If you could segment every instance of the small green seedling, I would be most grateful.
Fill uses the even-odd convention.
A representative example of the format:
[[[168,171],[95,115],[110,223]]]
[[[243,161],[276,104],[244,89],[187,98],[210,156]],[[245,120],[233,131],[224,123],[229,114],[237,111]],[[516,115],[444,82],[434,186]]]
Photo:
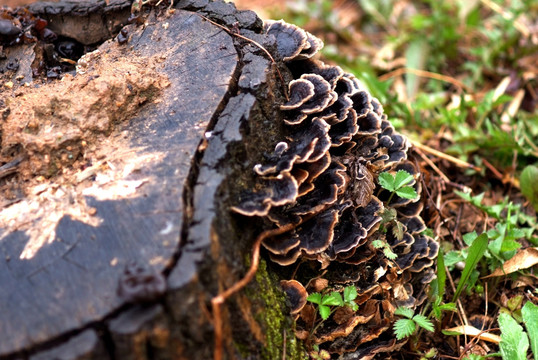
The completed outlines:
[[[310,294],[307,298],[308,301],[318,305],[319,313],[322,319],[322,320],[326,320],[331,314],[333,310],[337,307],[348,306],[354,311],[358,310],[358,305],[354,301],[357,296],[357,290],[355,286],[349,286],[344,289],[343,296],[338,292],[334,291],[327,294],[323,295],[319,293],[314,293]],[[335,307],[332,310],[331,307]]]
[[[372,246],[377,249],[382,249],[384,256],[390,260],[394,260],[397,258],[397,254],[393,252],[391,247],[386,241],[377,239],[379,240],[376,240],[372,241]]]
[[[399,170],[394,176],[388,172],[384,172],[379,174],[378,181],[381,187],[391,192],[391,194],[387,202],[388,205],[395,194],[401,198],[410,199],[416,199],[418,195],[413,187],[406,185],[413,181],[413,176],[407,172],[403,170]]]
[[[398,307],[393,314],[405,317],[396,321],[394,325],[394,331],[398,340],[408,337],[415,333],[417,329],[417,325],[425,330],[433,332],[434,328],[433,324],[428,318],[423,315],[419,314],[414,315],[414,310],[410,308],[402,307]]]

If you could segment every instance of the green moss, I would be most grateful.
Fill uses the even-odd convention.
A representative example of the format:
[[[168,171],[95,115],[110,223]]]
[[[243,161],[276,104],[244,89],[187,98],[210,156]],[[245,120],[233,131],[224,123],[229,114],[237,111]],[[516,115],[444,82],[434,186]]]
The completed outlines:
[[[254,294],[250,294],[251,297],[256,297],[252,301],[260,301],[264,302],[264,310],[256,315],[256,319],[262,325],[265,330],[266,344],[262,352],[262,359],[272,360],[275,359],[281,359],[284,348],[284,334],[286,334],[286,359],[293,360],[308,359],[302,343],[295,338],[292,328],[292,319],[287,315],[288,310],[285,304],[285,295],[276,284],[278,284],[278,280],[276,276],[268,271],[266,262],[262,259],[256,274],[256,282],[259,290]]]

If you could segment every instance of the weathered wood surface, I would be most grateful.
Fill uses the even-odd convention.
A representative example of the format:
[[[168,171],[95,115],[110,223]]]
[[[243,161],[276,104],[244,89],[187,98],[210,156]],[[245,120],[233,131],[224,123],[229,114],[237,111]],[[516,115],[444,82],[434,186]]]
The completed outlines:
[[[250,119],[272,117],[274,94],[278,92],[271,63],[255,45],[241,42],[193,12],[180,10],[163,20],[151,16],[144,28],[129,25],[130,41],[123,48],[114,41],[100,46],[101,54],[120,50],[125,57],[149,58],[157,54],[161,60],[159,71],[167,76],[170,84],[155,102],[144,105],[136,116],[121,124],[109,137],[127,139],[129,157],[152,158],[130,175],[128,181],[141,181],[133,196],[121,199],[102,200],[92,196],[84,197],[101,222],[96,226],[59,214],[53,241],[36,249],[33,256],[20,257],[32,239],[31,232],[0,229],[0,358],[63,359],[159,359],[163,358],[208,359],[213,352],[211,319],[207,311],[208,301],[219,289],[236,281],[243,273],[245,256],[250,249],[249,234],[238,235],[236,223],[227,210],[222,188],[226,178],[241,170],[226,163],[234,143],[241,143],[241,130]],[[118,290],[126,265],[134,261],[168,280],[166,295],[146,304],[133,304],[132,299],[121,297]],[[242,342],[249,344],[247,350],[260,353],[264,343],[263,325],[254,320],[250,302],[243,296],[240,304],[230,305],[243,314],[228,321],[226,354],[231,358],[241,357],[232,345]],[[260,31],[260,21],[251,13],[240,13],[222,2],[203,8],[203,1],[179,1],[179,7],[202,10],[203,15],[220,17],[222,23],[240,21],[244,33],[263,43],[264,38],[249,29]],[[0,217],[4,216],[8,207],[0,211]],[[31,227],[40,227],[37,220]]]

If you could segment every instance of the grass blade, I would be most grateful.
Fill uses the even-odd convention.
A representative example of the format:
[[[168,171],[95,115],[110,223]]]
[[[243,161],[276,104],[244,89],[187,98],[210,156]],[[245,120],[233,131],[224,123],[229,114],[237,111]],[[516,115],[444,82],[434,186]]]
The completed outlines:
[[[441,249],[438,254],[437,263],[437,295],[438,299],[442,300],[445,292],[446,280],[446,271],[444,261],[444,257],[443,250]]]
[[[476,267],[478,263],[481,259],[487,249],[488,243],[488,237],[486,233],[481,233],[473,242],[469,249],[468,255],[466,260],[464,269],[456,290],[452,302],[456,301],[464,288],[472,272]]]

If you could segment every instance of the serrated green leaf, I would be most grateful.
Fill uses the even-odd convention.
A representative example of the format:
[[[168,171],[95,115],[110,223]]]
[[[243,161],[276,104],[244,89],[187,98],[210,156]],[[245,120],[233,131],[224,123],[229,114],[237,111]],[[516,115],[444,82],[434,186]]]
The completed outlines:
[[[394,221],[394,225],[392,229],[392,234],[393,232],[394,237],[400,241],[403,239],[404,234],[405,230],[403,224],[400,222],[396,220]],[[388,247],[388,245],[386,242],[385,245],[386,243]]]
[[[386,244],[384,241],[377,239],[378,240],[373,240],[372,242],[372,246],[377,249],[379,249],[385,247],[385,243]]]
[[[329,294],[323,296],[321,301],[321,305],[336,306],[343,306],[344,304],[341,294],[337,292],[334,291]]]
[[[394,331],[396,335],[397,340],[400,340],[407,337],[411,335],[415,332],[416,326],[415,322],[413,320],[409,319],[400,319],[395,322],[394,327]]]
[[[386,258],[388,258],[390,260],[395,260],[398,256],[398,255],[394,253],[388,245],[387,245],[383,251],[384,254]]]
[[[505,313],[500,313],[498,320],[499,326],[501,330],[501,340],[499,344],[500,349],[503,359],[518,360],[527,360],[527,351],[529,347],[529,341],[527,335],[519,324],[509,315]]]
[[[501,251],[502,252],[508,252],[513,251],[519,249],[522,245],[518,242],[514,240],[510,240],[506,239],[502,242]]]
[[[394,177],[388,172],[384,172],[379,174],[378,179],[379,185],[383,188],[387,190],[392,192],[395,191],[394,183],[395,181]]]
[[[445,264],[447,267],[451,267],[455,265],[457,263],[465,260],[465,258],[462,254],[461,251],[449,251],[444,257]]]
[[[477,231],[472,231],[474,232],[467,233],[462,236],[463,241],[469,246],[473,243],[473,242],[478,236],[476,232]]]
[[[396,189],[400,189],[405,185],[409,184],[414,179],[412,175],[407,172],[403,170],[399,170],[396,174],[394,178],[394,188]]]
[[[535,359],[538,359],[538,306],[527,300],[521,311],[524,323],[528,334],[530,338],[531,346],[532,351]]]
[[[324,305],[320,305],[319,308],[319,312],[322,319],[325,320],[329,317],[331,312],[330,307]]]
[[[428,331],[432,332],[434,331],[434,327],[432,322],[426,317],[424,315],[418,314],[414,316],[413,319],[418,325]]]
[[[453,298],[452,302],[455,302],[458,298],[461,292],[466,285],[473,271],[476,267],[478,263],[483,256],[488,246],[488,237],[486,233],[481,233],[473,242],[469,249],[468,255],[466,260],[464,269]]]
[[[344,301],[346,302],[350,302],[354,300],[358,295],[357,290],[355,286],[347,286],[344,290]]]
[[[322,295],[319,293],[312,293],[307,297],[307,301],[311,302],[315,304],[321,304]]]
[[[410,308],[401,306],[397,308],[394,313],[396,315],[402,316],[410,319],[412,318],[414,314],[414,310]]]
[[[401,188],[397,190],[396,189],[396,193],[399,197],[407,199],[415,199],[419,196],[418,195],[414,188],[409,186],[405,186]]]
[[[536,180],[538,177],[538,167],[529,165],[522,171],[520,178],[520,185],[522,194],[530,201],[536,211],[538,212],[538,183]]]

